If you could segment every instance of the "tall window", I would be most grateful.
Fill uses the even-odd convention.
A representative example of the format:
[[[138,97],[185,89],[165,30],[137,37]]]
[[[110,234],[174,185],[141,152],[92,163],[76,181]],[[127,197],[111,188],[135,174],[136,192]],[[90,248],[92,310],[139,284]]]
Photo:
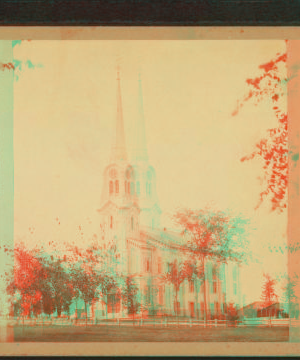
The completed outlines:
[[[145,268],[145,272],[150,272],[151,270],[151,263],[150,258],[146,257],[145,258],[144,263],[145,265],[144,270]]]
[[[152,219],[152,229],[154,229],[155,225],[154,219]]]
[[[134,228],[134,219],[135,218],[131,217],[131,229],[133,232]]]
[[[217,279],[215,278],[213,278],[213,293],[216,294],[217,292]]]
[[[201,303],[201,314],[203,317],[205,309],[205,308],[203,300]]]
[[[149,272],[150,272],[150,261],[148,258],[146,261],[146,271]]]
[[[219,303],[217,302],[215,302],[215,306],[214,311],[215,315],[218,315],[219,313]]]
[[[146,185],[146,192],[147,196],[151,196],[151,182],[147,182]]]
[[[140,183],[141,182],[137,181],[136,186],[136,191],[138,197],[140,194]]]
[[[165,287],[161,286],[159,288],[159,304],[162,305],[163,305],[164,301],[164,288]]]
[[[112,230],[113,226],[113,216],[110,216],[110,227]]]
[[[162,271],[162,262],[161,258],[158,258],[158,273],[160,274]]]
[[[127,185],[127,193],[130,194],[130,182],[128,182]]]
[[[115,182],[115,191],[118,195],[119,191],[119,182],[117,179]]]
[[[189,289],[192,294],[194,291],[194,280],[190,280],[189,283]]]
[[[134,184],[132,181],[130,184],[130,192],[133,196],[134,194]]]
[[[233,284],[233,291],[234,295],[237,295],[237,284],[235,281]]]
[[[113,181],[110,181],[109,184],[109,193],[112,194],[113,192]]]
[[[195,317],[195,306],[194,302],[189,302],[189,307],[190,315],[192,318]]]

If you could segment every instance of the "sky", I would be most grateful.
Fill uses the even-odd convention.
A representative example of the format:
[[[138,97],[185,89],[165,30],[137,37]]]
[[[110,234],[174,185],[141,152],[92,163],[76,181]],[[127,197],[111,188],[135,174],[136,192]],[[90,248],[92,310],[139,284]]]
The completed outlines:
[[[285,41],[248,40],[136,41],[36,41],[24,42],[14,48],[14,58],[42,66],[23,69],[14,87],[15,239],[30,245],[53,242],[58,249],[64,241],[88,243],[93,235],[99,233],[99,218],[96,210],[101,207],[102,173],[108,164],[115,127],[116,109],[116,67],[120,64],[123,110],[127,147],[130,154],[134,134],[133,123],[138,114],[138,74],[141,72],[147,144],[150,163],[156,169],[158,195],[163,212],[162,223],[167,228],[173,226],[170,219],[175,210],[181,207],[199,209],[208,205],[221,209],[230,209],[251,218],[253,228],[249,234],[250,248],[259,255],[262,263],[244,267],[241,274],[242,289],[246,303],[260,298],[263,272],[286,272],[286,255],[269,253],[268,245],[283,245],[286,241],[287,214],[270,213],[268,203],[254,211],[262,188],[258,178],[262,173],[261,163],[254,161],[241,163],[240,158],[253,150],[254,145],[276,122],[269,103],[263,103],[258,106],[248,103],[236,117],[231,115],[238,101],[247,91],[246,79],[260,74],[258,66],[267,62],[279,52],[285,51]],[[83,228],[83,241],[80,235],[79,226]]]

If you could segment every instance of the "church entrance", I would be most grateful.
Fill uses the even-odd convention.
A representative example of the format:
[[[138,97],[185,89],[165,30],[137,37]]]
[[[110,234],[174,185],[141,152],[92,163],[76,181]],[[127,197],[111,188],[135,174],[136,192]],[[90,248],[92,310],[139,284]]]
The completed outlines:
[[[108,304],[107,308],[108,310],[108,314],[116,314],[120,313],[121,309],[121,300],[119,295],[117,294],[109,294],[108,297]]]

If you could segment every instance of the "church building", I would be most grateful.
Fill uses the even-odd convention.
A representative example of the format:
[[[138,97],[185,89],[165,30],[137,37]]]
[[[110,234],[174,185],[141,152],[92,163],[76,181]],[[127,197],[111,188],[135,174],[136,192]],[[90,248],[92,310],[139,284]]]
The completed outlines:
[[[139,78],[139,116],[134,128],[135,134],[135,145],[133,157],[129,160],[126,146],[121,91],[120,76],[118,72],[117,83],[117,108],[115,137],[113,142],[110,160],[103,173],[103,184],[101,206],[98,210],[100,226],[104,235],[102,241],[107,244],[114,243],[120,254],[119,271],[123,274],[130,276],[138,287],[138,297],[140,305],[139,314],[175,316],[204,318],[205,316],[214,317],[224,314],[226,303],[233,302],[239,305],[240,301],[239,276],[238,266],[234,264],[221,265],[208,260],[205,266],[206,271],[206,284],[197,278],[185,279],[176,293],[173,283],[161,282],[162,275],[169,272],[174,261],[181,263],[187,252],[184,237],[177,231],[164,228],[161,223],[161,211],[156,186],[157,179],[155,169],[150,163],[147,149],[141,78]],[[93,311],[98,318],[124,318],[129,315],[122,303],[121,297],[113,293],[109,297],[109,303],[107,307],[99,301]]]

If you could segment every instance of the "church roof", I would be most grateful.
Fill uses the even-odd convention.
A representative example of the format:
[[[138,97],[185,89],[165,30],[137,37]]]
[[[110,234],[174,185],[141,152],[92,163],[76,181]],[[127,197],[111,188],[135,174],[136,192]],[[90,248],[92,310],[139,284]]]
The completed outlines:
[[[141,228],[141,233],[143,234],[149,239],[155,243],[156,242],[161,245],[177,249],[184,247],[185,247],[186,243],[185,239],[181,236],[179,232],[175,230],[159,229],[154,229],[145,226]]]

